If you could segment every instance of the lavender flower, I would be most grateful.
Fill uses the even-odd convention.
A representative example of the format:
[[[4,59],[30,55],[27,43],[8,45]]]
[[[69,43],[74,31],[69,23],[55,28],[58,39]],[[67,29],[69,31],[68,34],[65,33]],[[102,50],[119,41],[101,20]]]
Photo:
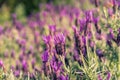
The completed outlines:
[[[83,55],[86,56],[87,52],[86,41],[86,37],[84,36],[82,36],[82,41],[83,45],[82,50]]]
[[[91,23],[93,20],[93,12],[89,10],[90,11],[86,11],[85,13],[86,17],[86,22],[90,23],[89,22]]]
[[[54,35],[56,30],[56,25],[49,25],[49,30],[51,35]]]
[[[83,33],[81,32],[85,31],[86,27],[87,29],[86,19],[81,19],[80,21],[79,19],[80,27],[80,32]],[[84,33],[85,33],[86,32],[84,32]]]
[[[105,80],[110,80],[111,75],[109,71],[107,74],[107,79]]]
[[[65,36],[62,34],[57,34],[59,35],[55,35],[54,40],[55,47],[57,54],[61,55],[65,54],[65,49],[66,51],[65,46]]]
[[[100,73],[98,76],[98,80],[103,80],[101,77]]]
[[[49,36],[43,36],[43,40],[45,44],[48,44],[50,40],[51,36],[47,35]]]
[[[62,62],[58,60],[55,56],[53,56],[51,61],[50,64],[55,73],[61,70]]]
[[[18,70],[20,70],[20,65],[19,61],[16,61],[16,65],[15,69]]]
[[[87,35],[88,40],[91,40],[92,38],[92,32],[90,30]]]
[[[31,29],[35,30],[35,28],[37,25],[38,24],[34,21],[29,21],[28,23]]]
[[[51,50],[51,36],[49,34],[48,36],[44,36],[42,37],[44,42],[46,46],[46,50],[50,50],[49,49]]]
[[[34,49],[33,46],[30,46],[29,51],[29,53],[33,53]]]
[[[26,43],[26,40],[25,39],[21,39],[23,40],[20,40],[20,43],[23,47]]]
[[[16,68],[12,65],[11,64],[10,68],[13,72],[15,69]]]
[[[14,70],[14,75],[17,77],[21,76],[20,75],[20,70],[16,70],[15,72]]]
[[[22,69],[24,72],[28,72],[28,65],[26,60],[23,60],[22,63]]]
[[[104,57],[103,51],[101,49],[97,49],[96,52],[96,53],[100,59],[103,57]]]
[[[47,62],[49,57],[48,52],[49,51],[44,51],[44,53],[42,55],[42,59],[43,63],[46,63]]]
[[[73,57],[75,61],[78,61],[80,58],[79,54],[75,51],[74,50],[74,54]]]
[[[16,29],[21,30],[23,26],[23,25],[19,20],[18,22],[16,14],[14,14],[12,15],[13,25],[17,26],[16,27]]]
[[[59,80],[69,80],[69,79],[68,75],[65,76],[61,74],[59,78]]]
[[[112,39],[115,43],[116,42],[114,34],[112,29],[110,27],[109,32],[109,34],[107,34],[107,39],[106,40],[108,41],[106,41],[109,46],[112,47]]]
[[[78,18],[80,14],[80,13],[79,9],[75,8],[74,7],[73,11],[75,15],[76,19],[75,20],[75,25],[78,26],[79,25],[78,20],[79,22]],[[72,16],[72,13],[71,14]]]
[[[97,40],[102,40],[102,34],[96,33],[95,35]]]
[[[73,57],[73,58],[76,62],[77,60],[80,66],[83,64],[80,58],[80,56],[75,50]]]
[[[93,52],[94,50],[95,42],[94,41],[90,41],[89,47],[90,46],[92,50]]]
[[[26,42],[26,40],[24,39],[20,40],[17,40],[18,43],[20,48],[21,48],[24,53],[26,48],[26,46],[25,48]]]
[[[75,44],[75,48],[80,55],[80,49],[81,51],[84,44],[82,43],[81,36],[80,36],[78,31],[77,30],[75,26],[73,26],[74,34]]]
[[[14,50],[12,50],[11,55],[12,58],[15,58],[15,54]]]
[[[33,70],[35,67],[36,60],[34,59],[32,59],[31,63],[32,65]]]
[[[59,70],[60,70],[61,66],[62,66],[62,62],[54,62],[52,67],[55,72]]]
[[[21,53],[19,56],[19,60],[22,62],[25,56],[24,57],[24,53]]]
[[[79,33],[75,27],[74,25],[73,27],[74,33],[75,45],[75,49],[77,52],[76,54],[75,52],[74,59],[78,59],[77,60],[81,66],[82,64],[82,62],[79,58],[79,56],[76,56],[78,52],[78,54],[83,54],[84,57],[86,57],[87,51],[86,43],[86,39],[85,36],[80,36]]]
[[[4,67],[3,66],[3,62],[4,61],[0,60],[0,68]]]
[[[3,31],[3,27],[1,26],[0,26],[0,33],[1,35]]]

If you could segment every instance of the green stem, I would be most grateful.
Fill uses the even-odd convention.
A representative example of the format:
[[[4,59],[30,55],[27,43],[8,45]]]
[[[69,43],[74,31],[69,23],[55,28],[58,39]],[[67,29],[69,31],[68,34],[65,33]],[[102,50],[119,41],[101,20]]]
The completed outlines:
[[[69,73],[70,73],[70,70],[66,67],[65,63],[64,58],[63,56],[60,56],[60,58],[63,64],[64,69]]]

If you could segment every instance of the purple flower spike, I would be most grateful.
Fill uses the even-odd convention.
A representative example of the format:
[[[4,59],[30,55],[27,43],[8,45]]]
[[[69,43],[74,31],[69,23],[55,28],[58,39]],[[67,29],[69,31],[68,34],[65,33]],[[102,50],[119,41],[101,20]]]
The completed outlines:
[[[55,73],[60,70],[61,70],[62,62],[57,60],[53,55],[53,57],[51,61],[51,66]]]
[[[25,72],[29,71],[28,70],[28,65],[25,59],[24,61],[23,59],[22,64],[22,70]]]
[[[42,38],[45,44],[49,44],[51,37],[50,35],[46,36],[43,36]]]
[[[77,34],[77,30],[76,26],[73,26],[72,28],[75,34],[76,32]]]
[[[97,25],[99,21],[99,17],[92,19],[94,20],[94,24]]]
[[[84,41],[84,37],[83,39],[79,34],[79,33],[75,27],[73,27],[74,33],[75,44],[75,48],[80,55],[80,49],[81,51],[84,43],[81,41]]]
[[[87,35],[89,41],[92,37],[92,32],[90,30]]]
[[[43,54],[42,55],[42,60],[45,64],[47,62],[49,57],[48,53],[48,49],[46,52],[45,50]]]
[[[16,68],[12,65],[11,64],[10,68],[13,72],[15,69]]]
[[[111,39],[112,40],[115,42],[117,42],[114,35],[112,28],[109,29],[109,34],[107,35],[107,39],[106,39],[109,46],[111,47],[112,45]]]
[[[57,34],[59,35],[55,35],[54,39],[54,43],[57,44],[61,43],[65,43],[65,36],[62,34]]]
[[[14,75],[17,77],[21,76],[20,75],[20,70],[16,70],[15,72],[14,70]]]
[[[73,11],[77,19],[79,17],[80,13],[79,9],[78,8],[74,8]]]
[[[3,31],[3,27],[1,26],[0,26],[0,33],[1,35]]]
[[[86,24],[86,19],[82,19],[78,22],[80,22],[80,32],[85,31],[83,30],[87,27]]]
[[[11,55],[12,58],[15,58],[15,54],[14,50],[12,50]]]
[[[82,41],[84,44],[85,46],[86,44],[86,37],[84,36],[82,36]]]
[[[51,36],[49,34],[48,36],[44,36],[42,37],[46,47],[45,46],[45,50],[47,50],[51,51],[52,46],[51,48],[52,44],[51,43]]]
[[[102,50],[101,49],[97,49],[96,51],[96,55],[97,54],[99,58],[102,58],[104,55]]]
[[[65,36],[63,34],[59,34],[55,36],[54,39],[55,47],[57,54],[61,55],[65,54],[65,49],[66,51],[65,46]]]
[[[4,67],[3,66],[3,62],[4,61],[0,60],[0,68]]]
[[[15,68],[16,70],[20,70],[20,66],[19,61],[16,61],[16,67]]]
[[[113,7],[114,6],[118,5],[117,4],[117,1],[116,0],[112,0]]]
[[[93,12],[89,10],[90,11],[86,11],[85,13],[87,22],[92,22],[93,20]]]
[[[51,34],[55,34],[56,29],[56,25],[49,25],[50,34],[53,35]]]
[[[62,75],[61,74],[59,79],[62,80],[69,80],[68,74],[67,76]]]
[[[21,30],[23,28],[23,24],[19,21],[15,21],[14,25],[16,26],[16,29]]]
[[[36,60],[34,59],[32,59],[31,63],[32,65],[33,70],[35,67]]]
[[[111,75],[109,71],[107,74],[107,79],[105,80],[110,80]]]
[[[30,27],[30,28],[35,29],[35,28],[37,25],[38,24],[34,21],[29,21],[28,23]]]
[[[92,50],[93,52],[94,50],[95,42],[94,41],[90,41],[90,46]]]
[[[23,53],[19,55],[19,60],[22,61],[23,61],[24,57],[24,53]]]
[[[78,61],[80,59],[79,55],[75,50],[74,53],[73,57],[75,61]]]
[[[100,77],[100,73],[98,76],[98,80],[102,80],[101,75]]]

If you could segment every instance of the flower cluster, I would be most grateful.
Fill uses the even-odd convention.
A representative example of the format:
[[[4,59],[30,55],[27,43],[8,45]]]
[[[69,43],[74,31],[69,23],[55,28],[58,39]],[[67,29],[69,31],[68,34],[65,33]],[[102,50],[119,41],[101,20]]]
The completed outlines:
[[[31,80],[105,80],[103,79],[110,80],[119,80],[120,75],[120,54],[119,56],[120,50],[120,31],[119,24],[120,26],[119,5],[119,1],[115,0],[101,1],[103,0],[87,0],[88,4],[95,8],[89,9],[84,9],[84,6],[78,7],[65,5],[61,6],[54,5],[50,3],[48,4],[40,4],[40,12],[29,15],[23,22],[19,19],[17,14],[12,14],[11,19],[6,25],[0,25],[0,70],[6,72],[6,70],[11,70],[13,74],[16,78],[21,78],[22,75],[26,80],[26,77]],[[81,3],[85,3],[87,1],[80,0]]]

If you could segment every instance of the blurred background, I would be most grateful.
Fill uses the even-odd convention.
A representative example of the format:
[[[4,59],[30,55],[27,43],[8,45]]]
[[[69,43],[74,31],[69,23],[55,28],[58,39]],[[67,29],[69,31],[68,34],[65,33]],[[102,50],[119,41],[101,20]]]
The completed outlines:
[[[41,8],[40,7],[41,4],[49,4],[58,5],[56,6],[61,5],[69,5],[79,7],[86,9],[94,8],[92,7],[94,6],[90,4],[89,5],[90,1],[95,1],[93,0],[28,0],[30,1],[26,0],[0,0],[0,21],[1,25],[4,21],[6,21],[10,20],[11,16],[12,13],[16,13],[16,14],[18,17],[18,19],[23,19],[24,17],[37,12],[40,11]],[[80,4],[81,3],[83,4]]]

